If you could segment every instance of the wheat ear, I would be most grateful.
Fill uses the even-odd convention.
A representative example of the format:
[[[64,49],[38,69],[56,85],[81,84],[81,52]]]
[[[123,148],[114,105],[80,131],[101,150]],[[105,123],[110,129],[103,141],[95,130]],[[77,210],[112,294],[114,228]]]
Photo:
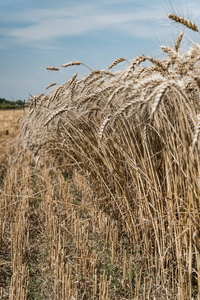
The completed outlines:
[[[184,33],[182,32],[178,37],[178,38],[175,44],[174,49],[177,53],[178,52],[180,45],[181,44]]]
[[[163,52],[168,54],[170,58],[174,61],[176,61],[179,56],[179,54],[174,50],[165,46],[161,46],[161,48]]]
[[[194,147],[197,143],[199,138],[200,132],[200,115],[198,115],[198,123],[196,127],[195,135],[192,145],[193,143],[193,149]]]
[[[46,67],[46,70],[57,71],[59,71],[59,68],[52,66],[48,67]]]
[[[79,61],[71,61],[73,62],[69,62],[65,64],[61,65],[61,67],[65,67],[65,68],[69,66],[79,65],[83,64]]]
[[[86,65],[82,63],[79,61],[73,61],[69,62],[65,64],[64,64],[60,66],[65,68],[71,66],[78,65],[82,65],[86,67],[92,71],[92,69]]]
[[[167,69],[159,60],[155,59],[152,57],[147,57],[148,60],[161,69],[161,70],[166,71]]]
[[[45,89],[49,89],[51,87],[56,85],[58,83],[53,82],[55,83],[52,83],[45,88]]]
[[[72,107],[70,108],[63,107],[61,108],[60,108],[57,110],[53,112],[52,113],[47,120],[44,125],[45,126],[47,126],[53,118],[54,118],[58,115],[66,111],[68,111],[72,109]]]
[[[121,87],[116,88],[109,98],[108,99],[108,100],[104,108],[103,109],[104,112],[105,110],[108,106],[115,96],[116,95],[121,91],[122,91],[126,88],[123,86],[119,86]]]
[[[118,111],[115,112],[114,117],[113,119],[115,120],[118,116],[124,112],[131,106],[133,106],[144,102],[144,99],[135,99],[135,95],[134,94],[131,98],[130,96],[130,101],[129,101],[120,107]],[[132,97],[132,101],[131,99]]]
[[[74,80],[75,82],[78,74],[77,72],[71,79],[69,83],[69,85],[72,85],[74,82]]]
[[[73,100],[74,96],[74,92],[76,84],[77,72],[72,78],[70,83],[71,89],[71,102]]]
[[[107,68],[110,69],[112,68],[121,62],[126,61],[129,63],[125,58],[122,57],[117,59]]]
[[[194,31],[199,32],[198,28],[194,23],[189,20],[187,20],[174,14],[168,14],[168,18],[169,18],[178,23],[182,24],[190,29]]]
[[[138,65],[143,62],[147,59],[145,55],[141,55],[143,56],[138,56],[138,57],[134,59],[131,65],[131,66],[133,69]]]
[[[152,106],[151,113],[151,118],[153,117],[156,111],[163,96],[169,85],[167,84],[169,83],[163,83],[165,84],[161,85],[158,93],[156,96],[155,100]]]
[[[105,128],[110,120],[111,115],[110,113],[106,119],[105,119],[100,127],[99,132],[99,140],[101,140],[102,139]]]
[[[115,77],[115,74],[112,73],[106,70],[94,70],[90,73],[84,78],[80,81],[80,83],[84,83],[84,85],[82,89],[82,91],[87,87],[86,83],[87,81],[88,83],[88,85],[92,83],[94,81],[88,82],[91,78],[95,76],[97,77],[93,80],[95,81],[104,76],[105,75],[112,76],[110,77]]]

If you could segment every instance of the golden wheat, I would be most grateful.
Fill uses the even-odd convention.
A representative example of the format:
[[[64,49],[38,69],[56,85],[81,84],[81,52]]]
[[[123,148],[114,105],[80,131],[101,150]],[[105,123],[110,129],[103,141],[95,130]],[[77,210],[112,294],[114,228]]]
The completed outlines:
[[[51,67],[46,67],[46,70],[59,71],[59,68],[58,68],[54,66],[49,66]]]
[[[189,20],[186,19],[182,17],[180,17],[174,14],[168,14],[168,18],[169,18],[178,23],[182,24],[190,29],[192,29],[194,31],[199,32],[198,28],[194,23]]]
[[[60,66],[65,68],[69,66],[79,65],[83,64],[81,62],[77,61],[71,61],[73,62],[69,62],[65,64],[64,64]]]
[[[45,89],[47,89],[51,88],[51,87],[56,85],[58,83],[52,83],[48,85]]]
[[[48,299],[180,299],[198,299],[200,293],[199,234],[200,198],[199,179],[200,175],[199,154],[200,111],[199,98],[199,68],[200,64],[199,45],[194,44],[182,54],[179,49],[184,34],[180,34],[173,48],[161,46],[162,51],[167,54],[167,59],[161,60],[143,55],[136,58],[127,69],[112,73],[107,70],[90,70],[89,74],[78,80],[77,73],[64,84],[57,87],[47,95],[39,95],[29,99],[30,107],[29,112],[23,120],[13,156],[2,186],[0,209],[0,240],[5,254],[3,262],[11,265],[8,273],[4,264],[2,270],[6,278],[2,293],[4,298],[39,298],[41,289]],[[198,30],[195,24],[170,13],[169,18],[194,30]],[[63,67],[84,65],[78,61],[66,63]],[[109,68],[113,67],[126,59],[120,58],[112,63]],[[32,281],[37,275],[39,279],[37,285]],[[146,66],[138,66],[146,61]],[[20,155],[24,158],[20,164]]]
[[[122,57],[117,59],[107,68],[110,69],[112,68],[121,62],[126,61],[128,61],[124,58]]]
[[[183,32],[181,33],[180,34],[178,37],[174,47],[175,51],[179,52],[178,51],[183,38],[184,33]]]

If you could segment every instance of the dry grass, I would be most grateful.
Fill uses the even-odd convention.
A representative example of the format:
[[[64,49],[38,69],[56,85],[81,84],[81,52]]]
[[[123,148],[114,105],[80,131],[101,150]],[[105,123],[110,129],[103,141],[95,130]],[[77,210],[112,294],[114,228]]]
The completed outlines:
[[[0,135],[2,139],[1,142],[3,141],[3,138],[5,138],[5,135],[9,135],[12,137],[16,136],[19,132],[20,128],[20,123],[17,122],[17,121],[23,114],[23,110],[0,110],[0,122],[1,128]],[[6,132],[8,129],[8,133],[6,134]]]
[[[164,56],[162,61],[143,55],[136,58],[125,71],[92,70],[86,77],[78,78],[77,73],[63,85],[57,87],[47,96],[42,94],[29,100],[30,109],[22,124],[10,165],[4,178],[1,195],[0,222],[2,298],[7,299],[177,299],[200,299],[200,183],[199,146],[200,125],[199,84],[200,48],[198,44],[193,45],[182,54],[180,50],[183,35],[181,34],[172,48],[161,46]],[[176,17],[169,17],[195,31],[195,25],[185,19]],[[112,63],[110,67],[115,65],[125,59],[120,58]],[[139,66],[145,61],[151,62],[150,66]],[[71,62],[64,67],[83,64]]]
[[[0,182],[2,179],[2,177],[5,171],[7,163],[6,164],[7,159],[10,153],[10,149],[14,136],[15,138],[18,133],[19,135],[20,127],[20,123],[16,121],[23,115],[23,111],[21,110],[0,110],[0,154],[1,152],[0,159]]]

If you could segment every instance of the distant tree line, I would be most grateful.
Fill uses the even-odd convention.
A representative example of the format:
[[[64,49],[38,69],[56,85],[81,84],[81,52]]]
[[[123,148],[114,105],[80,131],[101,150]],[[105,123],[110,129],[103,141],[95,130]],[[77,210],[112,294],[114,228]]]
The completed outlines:
[[[0,98],[0,109],[9,109],[24,108],[25,101],[20,100],[14,101],[7,100],[4,98]]]

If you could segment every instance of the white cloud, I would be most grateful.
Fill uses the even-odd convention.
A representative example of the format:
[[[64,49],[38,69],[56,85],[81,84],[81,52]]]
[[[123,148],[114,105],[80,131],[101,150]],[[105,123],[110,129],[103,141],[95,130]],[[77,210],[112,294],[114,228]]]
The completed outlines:
[[[123,35],[148,39],[154,38],[156,33],[161,29],[162,34],[166,33],[170,27],[175,29],[176,26],[166,18],[167,13],[160,14],[163,9],[163,4],[159,3],[150,3],[146,0],[139,2],[135,0],[125,0],[121,6],[121,0],[116,0],[118,4],[112,5],[114,0],[104,0],[100,3],[95,1],[90,3],[87,1],[78,5],[76,1],[69,3],[66,7],[66,3],[58,8],[45,8],[23,9],[12,13],[2,14],[1,21],[8,25],[0,29],[0,34],[3,38],[4,42],[1,43],[0,48],[5,48],[8,41],[22,43],[25,45],[32,45],[37,46],[38,43],[45,45],[47,41],[61,37],[80,36],[104,30],[105,34],[111,31],[118,32]],[[199,10],[195,6],[195,16],[198,15]],[[163,27],[163,23],[173,25]],[[181,2],[184,4],[185,0]],[[50,46],[57,46],[55,44]],[[194,2],[191,0],[194,6]]]
[[[144,22],[156,17],[156,12],[152,7],[151,11],[143,10],[136,7],[134,12],[126,13],[128,12],[115,12],[102,10],[99,6],[93,5],[87,6],[86,4],[78,7],[68,8],[65,7],[57,9],[36,9],[33,11],[29,11],[13,15],[11,19],[18,24],[14,29],[6,29],[7,35],[15,38],[21,41],[31,41],[44,40],[57,37],[66,36],[82,35],[94,31],[109,29],[123,31],[124,27],[124,33],[135,35],[138,35],[137,30],[134,31],[136,23],[140,21]],[[133,32],[127,31],[127,25],[130,25],[133,24]],[[142,34],[141,29],[139,34]]]

